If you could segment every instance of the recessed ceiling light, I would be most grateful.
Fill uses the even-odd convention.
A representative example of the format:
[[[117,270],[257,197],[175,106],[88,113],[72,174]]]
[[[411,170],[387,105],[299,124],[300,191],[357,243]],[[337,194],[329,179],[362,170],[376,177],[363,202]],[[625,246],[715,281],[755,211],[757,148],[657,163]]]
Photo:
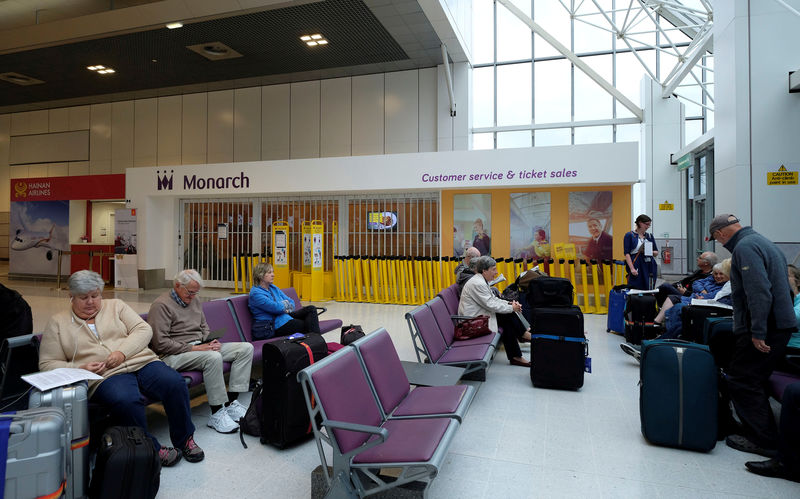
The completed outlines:
[[[172,22],[174,23],[170,23],[166,24],[166,27],[169,29],[175,29],[183,27],[183,24],[180,22]]]
[[[319,44],[315,41],[309,41],[307,42],[306,42],[308,46],[315,46]]]
[[[95,65],[93,66],[87,66],[87,70],[95,71],[99,74],[108,74],[115,73],[115,70],[113,68],[107,67],[103,65]]]
[[[311,35],[311,37],[312,39],[317,40],[321,39],[323,37],[319,34],[315,34]]]
[[[325,39],[321,39],[316,42],[320,45],[323,45],[328,44],[328,41]]]
[[[311,36],[305,35],[304,35],[299,38],[303,41],[307,41],[311,40]]]
[[[320,33],[314,33],[316,34],[304,35],[300,36],[301,41],[305,42],[309,46],[311,47],[319,45],[326,45],[330,42],[326,39]]]

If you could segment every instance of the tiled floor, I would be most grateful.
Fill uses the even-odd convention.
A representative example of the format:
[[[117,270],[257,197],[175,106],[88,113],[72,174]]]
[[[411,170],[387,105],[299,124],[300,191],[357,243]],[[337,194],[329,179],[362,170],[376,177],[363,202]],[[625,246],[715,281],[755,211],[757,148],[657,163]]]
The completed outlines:
[[[640,434],[638,411],[638,364],[619,349],[621,337],[605,332],[605,316],[585,315],[594,373],[587,375],[584,387],[577,392],[534,389],[526,369],[509,365],[502,351],[497,355],[484,383],[475,383],[480,389],[453,443],[445,465],[431,487],[430,498],[452,498],[655,497],[686,498],[775,497],[800,498],[800,484],[756,476],[744,470],[744,461],[762,458],[734,451],[721,443],[708,454],[651,446]],[[202,395],[192,399],[197,441],[206,451],[206,459],[197,465],[181,461],[176,467],[162,470],[160,498],[310,498],[310,471],[320,463],[314,443],[310,441],[284,451],[261,445],[255,437],[247,437],[249,448],[243,450],[237,435],[221,435],[206,427],[208,408]],[[392,335],[401,358],[415,361],[404,313],[412,307],[329,302],[327,316],[362,325],[366,331],[385,326]],[[53,283],[8,282],[7,266],[0,264],[0,282],[20,291],[33,307],[36,330],[42,330],[50,314],[68,306],[66,292],[53,290]],[[108,293],[103,296],[123,298],[138,312],[145,312],[158,291]],[[162,441],[169,441],[165,418],[156,410],[150,412],[151,429]],[[205,299],[229,295],[226,290],[204,290]],[[334,333],[326,334],[327,341],[337,341]]]

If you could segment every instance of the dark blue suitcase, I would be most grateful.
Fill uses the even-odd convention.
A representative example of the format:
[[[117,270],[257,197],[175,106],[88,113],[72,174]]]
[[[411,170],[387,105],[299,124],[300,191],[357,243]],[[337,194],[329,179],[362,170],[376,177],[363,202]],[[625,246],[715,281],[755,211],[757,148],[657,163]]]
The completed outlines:
[[[653,444],[707,452],[715,447],[717,440],[717,411],[718,407],[717,368],[708,346],[676,340],[643,341],[640,371],[640,412],[641,430],[644,437]]]
[[[625,330],[625,320],[624,316],[625,304],[625,298],[627,287],[626,285],[615,286],[610,292],[608,299],[607,328],[607,332],[611,332],[622,335]]]

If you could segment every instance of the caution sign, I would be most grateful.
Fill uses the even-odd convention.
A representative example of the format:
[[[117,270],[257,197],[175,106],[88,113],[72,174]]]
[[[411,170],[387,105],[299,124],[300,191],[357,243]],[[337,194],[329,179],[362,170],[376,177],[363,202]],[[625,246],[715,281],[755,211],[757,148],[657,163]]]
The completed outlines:
[[[665,202],[666,203],[661,203],[658,205],[660,211],[673,211],[674,209],[674,204]]]
[[[767,172],[767,185],[798,185],[798,171],[788,171],[782,164],[776,172]]]

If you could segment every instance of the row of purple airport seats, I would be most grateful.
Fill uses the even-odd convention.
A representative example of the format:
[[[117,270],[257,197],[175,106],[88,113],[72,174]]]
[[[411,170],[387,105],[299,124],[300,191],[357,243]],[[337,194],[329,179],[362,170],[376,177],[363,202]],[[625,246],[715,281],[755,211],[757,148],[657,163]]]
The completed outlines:
[[[329,497],[362,497],[415,481],[425,483],[424,494],[443,463],[449,446],[475,394],[474,387],[466,385],[411,388],[389,334],[385,329],[379,329],[306,368],[297,375],[302,384],[323,470],[329,470],[324,442],[331,447],[332,471],[324,474],[327,480]],[[391,467],[400,469],[400,475],[387,477],[369,470]]]
[[[325,333],[336,330],[341,328],[343,324],[341,319],[328,319],[324,320],[319,320],[320,333]],[[282,291],[295,302],[295,310],[303,307],[299,297],[296,291],[292,286],[288,288],[282,288]],[[316,306],[318,315],[322,315],[327,309],[323,307]]]

